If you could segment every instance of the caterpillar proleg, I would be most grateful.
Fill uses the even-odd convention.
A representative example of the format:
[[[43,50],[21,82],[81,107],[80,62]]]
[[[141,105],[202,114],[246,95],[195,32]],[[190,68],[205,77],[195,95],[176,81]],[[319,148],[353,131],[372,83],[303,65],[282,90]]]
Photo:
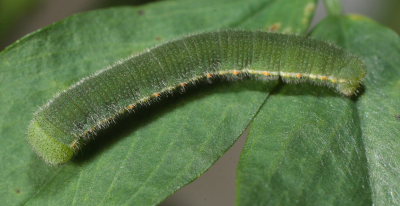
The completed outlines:
[[[267,80],[281,80],[288,83],[296,83],[307,82],[330,87],[342,94],[348,96],[355,94],[366,73],[362,61],[357,57],[331,44],[299,36],[287,35],[274,33],[245,31],[221,31],[202,33],[189,36],[157,46],[142,53],[120,61],[115,64],[81,80],[66,90],[61,92],[50,100],[35,113],[28,129],[28,139],[35,152],[50,164],[61,164],[71,159],[78,150],[79,146],[87,141],[89,136],[106,127],[116,118],[124,113],[134,110],[140,105],[149,103],[152,99],[161,98],[163,94],[176,92],[193,83],[217,77],[228,77],[228,79],[239,79],[243,76]]]

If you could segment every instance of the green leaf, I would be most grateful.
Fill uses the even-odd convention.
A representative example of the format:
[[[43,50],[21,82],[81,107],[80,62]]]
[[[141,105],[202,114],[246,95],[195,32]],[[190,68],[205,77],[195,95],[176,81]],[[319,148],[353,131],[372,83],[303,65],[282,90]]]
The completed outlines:
[[[365,154],[368,160],[365,166],[368,170],[368,175],[372,194],[371,198],[374,205],[400,205],[400,95],[400,38],[396,33],[364,17],[356,15],[352,15],[348,17],[334,18],[327,19],[324,24],[318,27],[315,32],[315,36],[333,41],[339,44],[362,57],[367,67],[368,74],[365,83],[365,91],[360,97],[356,104],[358,109],[359,123],[362,132],[361,137],[365,149]],[[340,31],[335,35],[331,35],[336,31]]]
[[[277,95],[272,95],[260,111],[253,123],[239,164],[238,179],[238,197],[239,205],[368,205],[370,201],[369,197],[370,192],[368,184],[368,171],[365,167],[366,162],[359,126],[354,120],[357,116],[353,101],[337,95],[327,89],[310,87],[309,85],[293,86],[286,85]]]
[[[334,42],[361,56],[367,66],[368,75],[365,84],[365,90],[359,98],[350,99],[335,95],[326,89],[307,88],[307,85],[295,86],[285,85],[277,94],[270,97],[254,120],[240,162],[238,173],[238,205],[396,205],[400,204],[400,180],[399,176],[400,166],[400,122],[395,116],[400,113],[400,80],[400,42],[397,34],[363,17],[352,16],[350,17],[331,17],[320,23],[312,35],[317,38]]]
[[[186,1],[162,2],[136,8],[126,7],[88,12],[76,15],[34,33],[18,41],[0,53],[0,141],[2,158],[0,164],[0,199],[6,205],[155,205],[183,186],[194,180],[207,170],[236,140],[247,126],[267,96],[272,85],[257,82],[223,83],[210,86],[206,84],[192,89],[182,96],[172,97],[149,107],[138,113],[123,119],[115,126],[99,135],[92,144],[86,146],[73,162],[60,167],[49,167],[32,152],[26,140],[26,129],[34,111],[57,92],[66,88],[74,82],[122,58],[139,52],[156,44],[170,40],[189,33],[226,28],[267,29],[272,27],[276,30],[299,32],[306,31],[313,13],[315,0],[301,0],[294,3],[290,0],[277,1],[253,0],[247,1],[235,0]],[[276,23],[280,24],[278,29]]]

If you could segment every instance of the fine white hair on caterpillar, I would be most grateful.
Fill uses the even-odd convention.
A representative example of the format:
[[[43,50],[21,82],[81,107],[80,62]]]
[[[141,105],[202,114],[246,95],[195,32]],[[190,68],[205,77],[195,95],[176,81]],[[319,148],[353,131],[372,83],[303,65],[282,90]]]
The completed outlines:
[[[313,84],[327,86],[346,96],[355,95],[366,73],[364,64],[359,58],[332,44],[300,36],[254,31],[220,31],[202,33],[181,38],[147,50],[139,55],[132,56],[122,60],[79,81],[50,100],[35,113],[28,129],[28,139],[35,152],[50,164],[60,164],[70,160],[90,135],[96,134],[100,129],[108,127],[118,117],[125,113],[134,111],[141,105],[147,105],[170,94],[184,92],[188,86],[201,81],[209,81],[215,78],[224,78],[228,80],[236,80],[244,77],[265,80],[281,80],[287,83],[297,83],[308,82]]]

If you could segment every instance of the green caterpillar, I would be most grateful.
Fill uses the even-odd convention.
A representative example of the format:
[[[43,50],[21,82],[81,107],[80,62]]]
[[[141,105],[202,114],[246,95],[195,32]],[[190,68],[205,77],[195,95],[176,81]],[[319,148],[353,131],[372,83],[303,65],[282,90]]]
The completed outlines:
[[[360,59],[333,45],[304,37],[263,32],[239,31],[220,31],[199,34],[190,36],[163,44],[138,55],[130,57],[79,81],[74,85],[57,95],[35,113],[28,129],[28,139],[35,152],[50,164],[60,164],[70,160],[89,136],[106,127],[117,117],[124,113],[134,110],[137,106],[148,103],[152,100],[159,98],[168,93],[175,92],[196,82],[217,77],[225,77],[229,79],[239,79],[231,77],[247,77],[268,80],[276,80],[280,79],[286,82],[309,82],[334,88],[338,92],[347,96],[355,94],[366,72],[363,64]]]

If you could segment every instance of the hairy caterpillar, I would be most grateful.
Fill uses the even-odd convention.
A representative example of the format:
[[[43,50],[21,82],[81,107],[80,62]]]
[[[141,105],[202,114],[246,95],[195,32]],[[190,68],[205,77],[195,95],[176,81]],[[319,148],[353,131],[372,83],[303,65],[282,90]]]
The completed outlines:
[[[354,94],[365,75],[364,65],[358,58],[335,46],[327,43],[298,36],[262,32],[240,31],[222,31],[216,32],[202,33],[166,43],[135,56],[130,57],[79,81],[73,86],[57,95],[35,113],[28,129],[28,140],[37,154],[50,164],[58,164],[63,163],[71,159],[78,149],[79,145],[87,141],[89,135],[94,134],[100,129],[106,127],[117,117],[122,114],[133,110],[139,105],[147,103],[151,100],[185,87],[198,81],[205,80],[216,77],[240,77],[244,76],[269,80],[281,79],[285,82],[307,82],[328,86],[347,96]]]

